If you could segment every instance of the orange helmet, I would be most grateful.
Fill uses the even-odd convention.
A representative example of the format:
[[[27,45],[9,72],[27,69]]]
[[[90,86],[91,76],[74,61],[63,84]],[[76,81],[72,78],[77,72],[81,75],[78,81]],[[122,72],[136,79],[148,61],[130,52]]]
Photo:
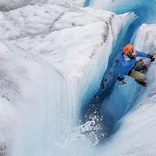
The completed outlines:
[[[128,54],[131,50],[133,47],[131,44],[126,44],[128,45],[124,46],[123,50],[124,54]]]

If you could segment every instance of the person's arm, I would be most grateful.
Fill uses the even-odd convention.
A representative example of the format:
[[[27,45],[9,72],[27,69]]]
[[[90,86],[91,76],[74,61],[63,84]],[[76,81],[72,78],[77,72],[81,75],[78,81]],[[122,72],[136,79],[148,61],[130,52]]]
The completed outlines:
[[[142,57],[146,57],[151,59],[151,63],[152,62],[155,60],[154,55],[150,54],[145,54],[147,53],[137,51],[136,57],[137,56]]]
[[[124,80],[124,73],[121,67],[119,71],[118,78],[116,78],[120,81]]]
[[[143,52],[136,51],[136,56],[141,57],[148,57],[148,54],[147,54]]]
[[[154,55],[150,54],[149,53],[147,57],[151,59],[151,62],[155,61],[155,59]]]

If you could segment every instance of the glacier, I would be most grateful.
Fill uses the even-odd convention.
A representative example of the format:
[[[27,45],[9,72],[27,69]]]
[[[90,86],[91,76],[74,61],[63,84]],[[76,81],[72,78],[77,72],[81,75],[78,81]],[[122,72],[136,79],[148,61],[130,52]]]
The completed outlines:
[[[142,88],[135,83],[133,79],[126,77],[126,81],[130,84],[125,86],[120,86],[115,83],[115,77],[110,76],[107,86],[111,88],[111,94],[104,99],[100,112],[104,115],[108,114],[104,111],[108,109],[111,113],[115,122],[110,127],[121,123],[120,128],[102,148],[95,148],[99,141],[93,132],[97,128],[92,120],[83,124],[79,122],[82,110],[98,92],[102,80],[109,75],[110,70],[114,70],[114,64],[112,61],[121,49],[121,46],[132,39],[136,48],[141,51],[151,52],[155,52],[155,27],[154,20],[151,15],[146,24],[141,25],[144,21],[138,22],[139,16],[137,13],[127,12],[133,9],[117,12],[112,9],[101,10],[94,8],[84,7],[84,1],[68,1],[52,1],[28,1],[29,3],[14,1],[17,5],[8,4],[5,0],[0,6],[6,5],[8,9],[0,11],[0,21],[1,73],[0,114],[1,118],[0,123],[0,155],[13,156],[37,156],[44,155],[48,156],[55,155],[106,155],[110,156],[119,155],[155,155],[155,123],[154,119],[155,87],[154,81],[155,77],[155,62],[151,64],[148,73],[148,88]],[[137,27],[136,31],[131,30],[135,25],[142,27]],[[114,9],[121,3],[115,3]],[[91,2],[86,1],[86,6]],[[130,30],[134,33],[129,35]],[[86,136],[86,132],[89,132],[88,136]],[[107,130],[103,129],[104,133]],[[142,3],[139,3],[142,7]]]

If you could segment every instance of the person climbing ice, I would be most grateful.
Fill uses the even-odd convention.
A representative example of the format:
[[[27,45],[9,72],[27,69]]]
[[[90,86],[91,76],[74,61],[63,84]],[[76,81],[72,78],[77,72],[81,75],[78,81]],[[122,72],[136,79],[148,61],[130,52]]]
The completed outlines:
[[[145,54],[147,53],[137,51],[131,44],[126,44],[128,45],[124,46],[123,51],[120,56],[119,62],[119,66],[118,77],[117,76],[118,81],[122,82],[122,84],[125,84],[127,82],[124,82],[124,75],[127,75],[135,79],[135,81],[139,84],[143,86],[145,86],[148,84],[144,81],[148,78],[147,77],[144,73],[141,73],[142,70],[146,70],[148,69],[148,65],[144,64],[144,63],[143,59],[137,61],[136,59],[137,57],[141,57],[150,58],[152,63],[155,59],[154,55],[150,54]]]

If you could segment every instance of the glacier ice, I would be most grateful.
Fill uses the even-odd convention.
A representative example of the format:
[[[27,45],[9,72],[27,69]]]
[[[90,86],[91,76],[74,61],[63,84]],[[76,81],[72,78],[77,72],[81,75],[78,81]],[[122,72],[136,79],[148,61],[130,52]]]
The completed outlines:
[[[152,76],[148,78],[149,84],[146,93],[142,95],[145,100],[140,102],[141,107],[124,118],[125,122],[119,131],[109,144],[106,145],[102,150],[96,151],[95,148],[91,148],[86,136],[82,134],[94,129],[96,131],[98,127],[94,127],[94,121],[88,122],[75,128],[79,121],[77,121],[81,109],[98,90],[101,81],[109,63],[109,56],[113,53],[112,49],[116,46],[119,35],[123,40],[129,28],[136,18],[135,13],[126,13],[121,15],[117,15],[108,11],[97,10],[92,8],[79,8],[83,5],[83,1],[73,1],[72,5],[65,1],[49,1],[44,4],[38,4],[34,1],[36,5],[27,6],[7,12],[0,12],[0,31],[1,37],[0,42],[1,50],[1,68],[0,75],[1,79],[0,83],[1,87],[0,101],[0,115],[1,119],[0,126],[0,147],[9,155],[15,156],[58,155],[99,155],[108,154],[113,156],[114,153],[120,155],[123,153],[126,155],[133,154],[133,150],[140,152],[145,151],[144,147],[154,151],[155,146],[154,140],[148,138],[148,132],[154,134],[154,113],[150,108],[155,108],[152,103],[154,102],[155,92],[153,83],[155,76],[155,70],[152,63],[148,74]],[[112,114],[114,113],[117,120],[127,112],[133,101],[129,101],[129,105],[123,105],[130,89],[132,88],[124,87],[125,95],[120,91],[123,86],[119,86],[114,88],[112,95],[106,99],[106,106]],[[143,25],[139,30],[134,42],[138,50],[145,50],[148,52],[155,48],[154,37],[154,31],[155,25]],[[108,103],[112,100],[112,104],[116,104],[115,100],[112,96],[122,101],[120,106],[124,107],[125,112],[114,112]],[[143,115],[145,120],[138,129],[141,131],[149,122],[150,132],[146,126],[146,132],[138,133],[135,124],[139,124],[142,119]],[[134,84],[133,80],[127,78],[128,83],[133,84],[133,86],[138,92],[138,86]],[[137,139],[132,138],[134,131],[137,135]],[[92,139],[96,142],[96,138],[92,132]],[[117,96],[119,91],[123,99]],[[124,142],[130,136],[130,142]],[[144,117],[144,111],[148,112]],[[124,147],[124,152],[120,150]],[[145,133],[145,137],[141,136]],[[146,143],[146,139],[150,141]],[[130,149],[131,143],[133,145]]]
[[[143,88],[140,90],[139,99],[137,99],[136,103],[137,105],[123,118],[121,120],[123,123],[118,132],[114,136],[109,144],[106,144],[106,146],[98,151],[100,153],[99,156],[105,154],[110,156],[119,155],[123,155],[127,156],[129,155],[133,156],[140,155],[155,155],[156,148],[155,139],[155,97],[156,93],[155,86],[155,62],[152,62],[149,69],[147,73],[148,78],[147,79],[148,86],[147,88]],[[156,25],[154,24],[149,25],[145,24],[141,25],[141,26],[137,32],[134,42],[135,47],[140,51],[145,51],[148,53],[155,53],[155,29]],[[132,100],[131,97],[134,97],[131,92],[125,92],[126,87],[123,91],[119,93],[123,95],[121,96],[128,94],[125,99],[119,100],[120,101],[114,100],[121,97],[112,98],[112,97],[114,93],[114,97],[119,95],[119,94],[115,94],[115,92],[109,97],[108,98],[112,101],[113,99],[113,101],[112,105],[116,103],[121,102],[124,100],[129,103]],[[135,91],[137,91],[138,87],[133,84],[133,90],[133,92],[135,87],[136,87]],[[110,110],[111,110],[111,105],[106,104],[108,105],[105,106]],[[115,113],[119,114],[119,111],[115,111],[111,113]],[[132,83],[132,79],[127,82]],[[126,107],[125,105],[121,105],[120,107]],[[118,87],[114,89],[114,90],[118,90]],[[131,87],[128,89],[132,91]]]
[[[77,125],[77,119],[81,108],[80,104],[84,105],[97,90],[103,75],[107,67],[109,55],[117,40],[119,33],[124,25],[131,21],[135,20],[135,16],[133,13],[129,14],[117,15],[113,13],[89,8],[72,8],[49,4],[28,6],[14,10],[5,13],[1,12],[1,45],[2,59],[4,62],[2,66],[3,76],[8,78],[3,81],[6,83],[10,82],[12,87],[12,92],[4,87],[1,92],[5,92],[7,95],[1,95],[3,101],[8,104],[3,106],[11,105],[8,111],[7,107],[2,115],[6,119],[2,125],[13,128],[9,133],[9,139],[2,141],[3,144],[11,148],[12,155],[18,155],[22,156],[29,155],[44,155],[46,150],[50,154],[52,145],[60,141],[62,137],[68,136],[71,133],[73,125]],[[58,143],[54,148],[58,147],[56,153],[60,154]],[[62,150],[63,154],[66,151]]]

